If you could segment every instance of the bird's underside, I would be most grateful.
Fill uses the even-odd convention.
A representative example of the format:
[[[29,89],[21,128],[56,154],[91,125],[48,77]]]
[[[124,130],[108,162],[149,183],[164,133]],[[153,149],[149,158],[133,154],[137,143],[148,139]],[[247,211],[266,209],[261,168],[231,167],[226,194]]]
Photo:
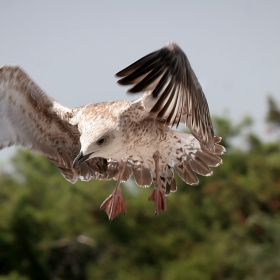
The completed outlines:
[[[155,213],[166,210],[166,203],[165,196],[177,189],[174,177],[174,170],[187,184],[194,185],[198,183],[196,173],[207,176],[212,174],[210,167],[219,165],[222,161],[218,156],[225,152],[224,147],[218,144],[222,138],[214,136],[213,129],[206,98],[185,54],[176,44],[172,43],[165,47],[144,57],[116,74],[120,78],[118,82],[122,85],[134,85],[128,92],[133,93],[142,92],[146,93],[138,101],[107,102],[71,109],[62,105],[44,93],[28,76],[19,66],[4,66],[0,68],[0,149],[16,145],[38,152],[44,155],[56,165],[62,174],[68,181],[75,183],[78,178],[85,181],[93,179],[106,180],[117,180],[117,186],[113,194],[104,201],[101,207],[108,215],[111,220],[118,214],[126,211],[125,201],[121,193],[120,183],[127,180],[133,175],[137,184],[141,186],[149,186],[154,182],[154,188],[149,199],[155,202]],[[144,160],[136,153],[137,149],[137,142],[133,143],[135,148],[128,152],[125,146],[121,146],[119,139],[121,127],[128,127],[132,123],[143,124],[138,138],[145,139],[152,144],[145,154]],[[150,138],[144,123],[153,123],[157,127],[162,127],[172,139],[167,141],[163,138],[156,142]],[[170,126],[177,126],[180,122],[186,124],[193,135],[182,133],[170,132]],[[142,145],[141,154],[150,145]],[[127,142],[129,145],[129,135],[124,133]],[[108,156],[108,150],[116,152]],[[120,145],[120,149],[115,151],[116,145]],[[172,151],[168,153],[168,144]],[[137,130],[133,135],[137,135]]]
[[[155,216],[161,211],[166,211],[166,201],[165,196],[177,190],[177,185],[174,176],[175,171],[183,181],[190,185],[197,185],[199,181],[196,173],[202,175],[209,176],[213,173],[210,167],[216,167],[222,163],[221,157],[217,156],[223,154],[225,150],[219,143],[221,139],[220,137],[214,137],[216,153],[211,153],[205,150],[195,148],[195,149],[188,151],[188,147],[181,146],[178,151],[174,151],[177,158],[174,157],[173,165],[162,161],[168,152],[169,151],[163,150],[161,154],[158,149],[154,151],[156,152],[147,154],[147,156],[150,160],[142,165],[138,160],[134,161],[130,158],[124,158],[118,161],[112,160],[108,160],[108,171],[99,175],[98,179],[112,179],[117,180],[117,186],[113,193],[102,203],[101,208],[103,210],[108,214],[109,219],[114,219],[119,213],[126,213],[126,206],[121,192],[120,185],[120,181],[126,181],[133,175],[137,185],[147,187],[154,183],[154,188],[148,200],[154,201],[155,207]],[[152,165],[150,159],[154,161]],[[178,139],[179,142],[183,139]]]

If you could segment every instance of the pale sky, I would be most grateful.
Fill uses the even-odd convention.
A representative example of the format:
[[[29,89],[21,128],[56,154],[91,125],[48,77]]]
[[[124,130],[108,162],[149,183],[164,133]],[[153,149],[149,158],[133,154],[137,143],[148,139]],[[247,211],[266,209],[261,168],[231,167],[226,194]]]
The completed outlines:
[[[170,41],[176,41],[185,52],[203,88],[209,104],[211,114],[222,115],[227,109],[234,120],[238,120],[245,114],[251,115],[256,122],[255,128],[257,133],[265,135],[267,132],[263,121],[266,110],[266,95],[271,92],[280,102],[280,0],[258,0],[212,1],[205,0],[181,1],[146,0],[138,1],[121,0],[117,1],[56,0],[42,1],[0,0],[0,65],[9,64],[19,64],[45,92],[66,106],[74,107],[96,102],[131,98],[136,99],[141,95],[130,97],[126,94],[126,89],[117,85],[114,74],[139,58],[163,46]],[[0,152],[0,163],[12,153],[6,149]]]

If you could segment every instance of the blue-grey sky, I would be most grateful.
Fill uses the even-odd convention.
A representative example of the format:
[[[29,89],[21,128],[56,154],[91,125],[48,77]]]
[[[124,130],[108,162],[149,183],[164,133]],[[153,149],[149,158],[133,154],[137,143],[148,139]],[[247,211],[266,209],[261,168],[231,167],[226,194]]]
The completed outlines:
[[[223,114],[227,109],[234,120],[239,120],[244,114],[250,114],[256,121],[255,131],[264,135],[266,131],[263,121],[266,110],[266,95],[271,92],[279,101],[280,88],[280,0],[239,0],[231,1],[223,0],[209,1],[205,0],[181,1],[147,0],[137,1],[121,0],[117,1],[63,0],[38,1],[0,0],[0,64],[18,64],[33,78],[44,91],[66,106],[75,107],[89,103],[130,98],[126,93],[126,89],[116,85],[115,73],[139,58],[163,46],[169,41],[176,41],[186,53],[196,74],[204,89],[212,114]],[[10,154],[3,150],[0,154],[0,163]]]

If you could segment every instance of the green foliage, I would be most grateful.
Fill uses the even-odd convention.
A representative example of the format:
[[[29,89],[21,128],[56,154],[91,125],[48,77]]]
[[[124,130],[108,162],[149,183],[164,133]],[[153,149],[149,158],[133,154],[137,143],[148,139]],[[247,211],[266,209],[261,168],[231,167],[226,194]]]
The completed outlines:
[[[251,127],[253,121],[250,116],[244,116],[239,123],[235,124],[233,124],[228,115],[223,115],[225,116],[219,117],[217,116],[213,117],[213,121],[215,129],[215,134],[221,137],[222,137],[222,143],[224,147],[228,149],[232,148],[232,140],[237,137],[242,135],[247,129]]]
[[[269,96],[268,99],[268,110],[266,118],[267,122],[274,125],[279,128],[280,126],[280,109],[277,104],[275,100],[272,96]]]
[[[5,276],[0,276],[0,280],[28,280],[28,278],[23,276],[21,276],[16,272],[12,272],[7,275]]]
[[[51,163],[43,157],[24,151],[19,151],[12,161],[15,172],[11,174],[2,173],[0,179],[0,280],[51,279],[55,280],[70,279],[155,279],[159,280],[180,279],[202,280],[265,279],[269,280],[280,279],[280,148],[277,142],[265,143],[255,135],[246,131],[253,120],[246,118],[238,124],[232,124],[229,118],[221,118],[215,117],[216,135],[223,135],[223,143],[228,147],[228,153],[223,156],[224,164],[214,170],[214,175],[210,177],[200,177],[200,184],[196,186],[188,186],[177,177],[178,192],[167,197],[168,211],[154,218],[153,203],[146,201],[152,188],[142,189],[130,182],[123,187],[128,209],[127,215],[118,217],[110,223],[105,214],[99,210],[99,205],[113,190],[115,182],[101,181],[82,182],[72,185],[65,180]],[[242,142],[248,149],[239,149],[232,144],[232,138],[243,135]]]

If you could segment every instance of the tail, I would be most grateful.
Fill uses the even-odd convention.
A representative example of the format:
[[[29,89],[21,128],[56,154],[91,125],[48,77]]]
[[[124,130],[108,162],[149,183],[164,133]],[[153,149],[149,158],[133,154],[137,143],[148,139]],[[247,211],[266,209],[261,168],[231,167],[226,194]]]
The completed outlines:
[[[214,137],[214,141],[215,151],[212,153],[203,148],[202,149],[197,140],[192,142],[190,145],[189,138],[185,139],[180,135],[183,143],[185,155],[178,159],[178,162],[175,163],[174,168],[177,173],[183,181],[190,185],[197,185],[199,181],[195,173],[205,176],[211,176],[214,172],[208,167],[216,167],[223,163],[222,159],[218,155],[224,154],[226,150],[223,146],[219,144],[223,138],[216,136]],[[185,135],[192,136],[187,134],[182,134]]]
[[[176,172],[183,181],[190,185],[196,185],[200,182],[196,174],[196,173],[205,176],[211,176],[214,172],[209,168],[218,166],[222,163],[222,159],[218,156],[224,154],[226,150],[223,146],[219,144],[222,138],[215,136],[214,139],[214,145],[215,149],[214,152],[210,152],[202,147],[197,139],[193,135],[179,132],[177,131],[172,131],[175,143],[175,154],[176,156],[174,161],[174,150],[172,154],[173,159],[169,161],[169,163],[161,173],[161,178],[162,184],[165,188],[166,195],[173,191],[177,191],[176,182],[174,176],[174,169]]]

